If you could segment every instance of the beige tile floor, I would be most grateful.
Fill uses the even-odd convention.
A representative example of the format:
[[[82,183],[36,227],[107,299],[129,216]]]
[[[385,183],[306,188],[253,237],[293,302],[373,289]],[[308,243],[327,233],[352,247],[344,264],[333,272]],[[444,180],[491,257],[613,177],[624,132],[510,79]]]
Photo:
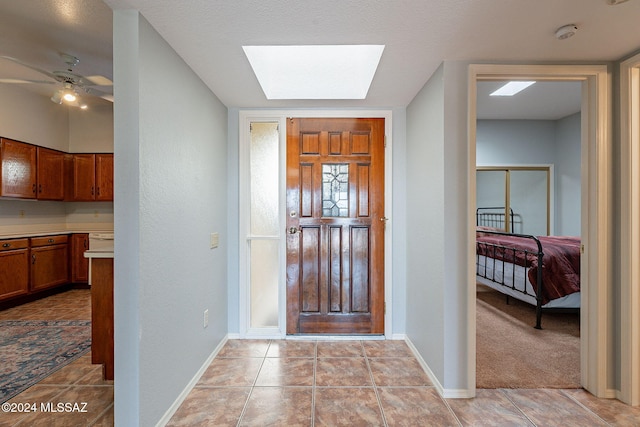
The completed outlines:
[[[78,409],[83,409],[81,403],[86,402],[86,412],[68,412],[48,413],[39,411],[33,413],[21,412],[12,413],[0,412],[0,427],[11,426],[29,427],[34,426],[58,426],[62,427],[81,426],[113,426],[113,381],[102,381],[102,366],[92,365],[90,351],[78,359],[55,372],[51,375],[13,398],[8,402],[23,403],[36,403],[36,408],[40,408],[40,404],[78,403]],[[16,307],[0,311],[0,320],[91,320],[90,291],[77,289],[58,294]]]
[[[401,341],[305,341],[283,340],[248,341],[232,340],[227,342],[167,425],[174,426],[564,426],[640,426],[640,409],[627,406],[618,401],[597,399],[584,390],[520,389],[478,390],[476,399],[442,399],[405,343]]]
[[[640,426],[640,408],[633,408],[614,400],[597,399],[583,390],[519,389],[478,390],[476,399],[441,399],[405,343],[401,341],[357,341],[229,340],[168,423],[172,426],[468,426]],[[0,426],[113,426],[113,383],[101,380],[101,367],[91,364],[88,353],[12,399],[16,402],[88,402],[88,412],[79,414],[0,414]],[[88,290],[74,290],[0,312],[0,319],[90,319],[90,295]]]

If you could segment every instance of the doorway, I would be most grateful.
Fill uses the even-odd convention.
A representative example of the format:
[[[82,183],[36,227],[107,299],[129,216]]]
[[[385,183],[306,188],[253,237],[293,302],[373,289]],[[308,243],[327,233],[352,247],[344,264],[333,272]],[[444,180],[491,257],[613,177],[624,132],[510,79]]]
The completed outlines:
[[[357,301],[355,305],[349,302],[350,306],[362,311],[364,301],[372,307],[382,307],[374,314],[375,332],[365,331],[360,327],[347,333],[346,329],[321,333],[324,337],[369,334],[383,335],[389,339],[392,335],[393,303],[392,292],[393,262],[392,249],[393,219],[391,214],[392,198],[392,111],[360,110],[282,110],[260,111],[243,110],[239,112],[239,230],[240,234],[239,261],[239,286],[236,293],[239,304],[239,338],[279,338],[296,337],[287,333],[287,316],[288,312],[287,289],[288,274],[287,267],[287,242],[295,236],[301,237],[301,224],[289,225],[292,210],[296,212],[296,219],[301,211],[288,208],[287,187],[286,130],[292,117],[304,119],[318,118],[325,119],[374,119],[382,124],[376,126],[376,132],[381,138],[382,154],[378,166],[382,168],[382,185],[377,187],[380,193],[367,202],[364,191],[357,190],[351,198],[355,204],[355,213],[376,198],[384,200],[382,210],[370,211],[370,217],[376,220],[376,229],[382,225],[384,238],[376,242],[378,254],[375,262],[358,266],[361,272],[378,271],[382,280],[376,278],[382,293],[369,301],[362,298],[363,294],[356,295]],[[252,176],[252,123],[272,123],[270,129],[275,129],[278,136],[277,173],[271,173],[271,183],[276,183],[279,194],[271,198],[277,201],[273,222],[275,231],[269,235],[256,233],[251,221],[256,211],[252,204],[252,194],[258,191],[258,200],[265,194],[257,190],[256,178]],[[260,292],[254,292],[253,286],[264,278],[255,264],[258,260],[252,250],[258,245],[271,247],[263,252],[270,261],[272,276],[276,276],[277,297],[265,301],[272,306],[269,312],[278,313],[269,322],[261,325],[256,322],[256,308],[266,312]],[[370,178],[363,158],[352,164],[356,169],[355,179],[362,181]],[[354,239],[364,242],[370,241],[364,227],[352,231],[346,242]],[[353,139],[356,151],[362,150],[364,138],[360,135]],[[357,218],[365,226],[365,216]],[[332,229],[334,239],[341,234]],[[343,276],[344,281],[348,281],[353,274]],[[230,298],[234,299],[234,290],[230,288]],[[331,138],[336,141],[335,135],[343,135],[340,131]],[[290,233],[292,226],[298,232]],[[268,290],[272,297],[275,291]],[[364,296],[370,299],[368,291]],[[343,221],[339,218],[330,221]],[[338,165],[350,163],[337,162]],[[261,217],[261,222],[268,219]]]
[[[497,80],[530,80],[579,81],[582,87],[581,162],[582,166],[581,189],[581,235],[583,239],[581,262],[581,347],[581,385],[597,397],[611,397],[611,391],[607,387],[607,373],[610,365],[607,352],[607,328],[608,294],[611,287],[611,268],[612,262],[610,248],[611,229],[607,219],[611,214],[611,195],[608,190],[611,167],[611,141],[608,117],[610,104],[609,79],[606,66],[500,65],[483,64],[470,66],[469,95],[469,188],[476,188],[475,168],[477,127],[476,96],[476,85],[478,81]],[[469,275],[468,279],[469,323],[469,351],[468,360],[469,371],[475,379],[475,315],[476,311],[475,302],[476,287],[474,263],[475,259],[475,211],[476,205],[475,192],[469,192]]]
[[[382,334],[384,330],[384,231],[386,219],[384,215],[384,119],[337,119],[291,118],[287,126],[287,236],[286,241],[287,261],[287,334]]]
[[[560,262],[569,258],[579,260],[580,219],[581,115],[581,82],[534,82],[522,92],[509,97],[490,96],[492,92],[506,85],[508,80],[478,82],[476,158],[476,226],[496,228],[507,234],[503,243],[510,248],[526,247],[535,242],[530,236],[539,237],[545,256],[545,267],[549,272],[552,265],[548,259],[558,249],[556,266],[564,266],[561,277],[579,278],[579,266]],[[477,355],[476,384],[478,388],[580,388],[580,344],[579,283],[565,281],[553,301],[545,302],[540,326],[537,316],[537,300],[530,295],[539,293],[528,287],[539,286],[524,276],[518,264],[492,264],[479,257],[476,301]],[[572,236],[567,241],[545,236]],[[478,239],[483,249],[487,240],[481,234]],[[545,289],[557,282],[544,280]],[[493,275],[485,271],[492,266]]]

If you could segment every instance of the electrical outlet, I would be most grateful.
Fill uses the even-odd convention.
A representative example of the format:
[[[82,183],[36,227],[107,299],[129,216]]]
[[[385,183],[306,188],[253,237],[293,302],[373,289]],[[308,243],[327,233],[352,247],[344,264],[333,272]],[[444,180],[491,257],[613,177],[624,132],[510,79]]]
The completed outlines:
[[[19,211],[19,215],[22,219],[25,215],[25,211],[24,210],[21,210]]]
[[[207,309],[204,310],[203,319],[203,328],[207,328],[208,327],[209,317],[209,310]]]
[[[215,232],[210,234],[210,248],[217,248],[219,245],[219,233]]]
[[[97,218],[99,217],[99,212],[98,210],[94,210],[94,217]]]

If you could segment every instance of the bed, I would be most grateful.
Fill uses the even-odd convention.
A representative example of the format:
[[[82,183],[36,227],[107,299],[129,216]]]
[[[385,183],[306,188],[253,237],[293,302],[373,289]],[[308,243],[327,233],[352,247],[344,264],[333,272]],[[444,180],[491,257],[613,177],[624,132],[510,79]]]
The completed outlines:
[[[476,268],[477,282],[490,287],[506,295],[536,306],[536,321],[535,328],[541,329],[542,309],[578,309],[580,305],[580,238],[570,236],[537,236],[505,232],[505,219],[511,223],[509,228],[513,229],[514,216],[512,212],[505,213],[504,208],[478,208],[477,214],[476,251]]]

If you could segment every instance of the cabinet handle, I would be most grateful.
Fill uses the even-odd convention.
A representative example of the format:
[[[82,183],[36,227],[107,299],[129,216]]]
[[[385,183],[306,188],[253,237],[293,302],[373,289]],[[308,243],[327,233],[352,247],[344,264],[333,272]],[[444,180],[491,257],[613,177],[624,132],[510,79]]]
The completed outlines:
[[[92,185],[91,192],[92,197],[94,194],[94,188]]]
[[[36,193],[36,186],[35,182],[32,186],[32,191],[35,195]]]
[[[34,254],[32,254],[32,264],[35,264],[36,262],[36,255]]]
[[[4,248],[8,248],[12,245],[9,243],[4,243],[3,246]]]
[[[96,187],[96,195],[100,196],[98,195],[100,195],[100,188],[98,187]]]
[[[53,243],[55,240],[51,238],[49,240],[48,238],[48,243]]]

